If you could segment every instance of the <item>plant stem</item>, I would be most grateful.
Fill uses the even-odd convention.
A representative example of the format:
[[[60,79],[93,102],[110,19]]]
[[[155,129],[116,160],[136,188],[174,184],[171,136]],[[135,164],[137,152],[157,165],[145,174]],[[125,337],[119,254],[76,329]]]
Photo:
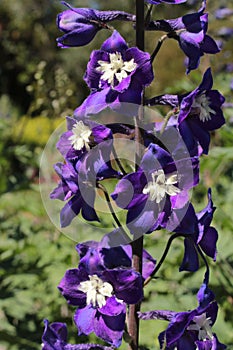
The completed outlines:
[[[127,244],[132,241],[131,240],[127,233],[123,228],[120,221],[117,216],[111,203],[111,201],[107,190],[102,184],[98,184],[98,188],[102,190],[104,194],[105,198],[109,208],[109,210],[117,226],[120,230],[122,236],[123,242],[122,240],[122,244]]]
[[[139,324],[138,311],[140,311],[140,303],[129,306],[128,319],[128,332],[131,338],[131,342],[129,344],[129,350],[137,350],[139,347]],[[144,95],[142,92],[142,99],[138,114],[135,118],[135,147],[136,157],[135,161],[136,165],[134,170],[137,171],[139,163],[142,157],[142,152],[143,138],[142,129],[144,129],[139,127],[143,124],[144,117],[143,104]],[[136,0],[136,45],[140,50],[144,51],[144,0]],[[133,242],[131,243],[133,256],[132,261],[132,267],[137,271],[141,273],[142,271],[142,265],[143,243],[143,236],[138,238],[134,236]]]
[[[185,237],[185,234],[175,233],[169,238],[162,256],[159,261],[156,265],[150,276],[145,280],[144,285],[145,286],[150,282],[153,277],[158,271],[162,265],[168,253],[171,246],[173,240],[178,237]]]
[[[159,39],[156,47],[151,56],[151,62],[153,62],[161,47],[163,43],[168,37],[166,34],[164,35]]]

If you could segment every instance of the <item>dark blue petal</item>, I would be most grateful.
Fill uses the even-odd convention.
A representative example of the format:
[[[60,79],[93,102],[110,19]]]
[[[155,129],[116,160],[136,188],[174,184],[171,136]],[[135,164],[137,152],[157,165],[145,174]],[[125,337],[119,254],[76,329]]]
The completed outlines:
[[[185,237],[184,244],[185,248],[184,257],[181,265],[179,269],[179,271],[190,271],[194,272],[198,270],[199,266],[198,255],[195,248],[194,244],[190,239],[186,238]]]

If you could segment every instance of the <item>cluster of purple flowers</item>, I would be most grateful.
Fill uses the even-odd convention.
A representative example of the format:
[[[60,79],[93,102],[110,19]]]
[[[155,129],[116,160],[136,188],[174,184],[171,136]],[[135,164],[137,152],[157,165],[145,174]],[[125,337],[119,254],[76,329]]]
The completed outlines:
[[[146,99],[143,90],[153,82],[153,62],[155,55],[129,46],[121,35],[108,24],[114,20],[131,21],[135,28],[136,16],[122,11],[101,11],[88,8],[74,8],[64,2],[68,9],[58,15],[57,22],[59,29],[65,34],[56,40],[61,48],[87,45],[101,29],[111,30],[111,34],[99,49],[91,53],[84,79],[90,91],[89,97],[74,111],[74,117],[67,117],[67,131],[61,135],[57,147],[65,161],[55,164],[55,170],[61,180],[50,196],[65,202],[60,214],[61,227],[67,227],[79,214],[87,221],[101,221],[94,205],[97,191],[103,191],[109,204],[114,201],[116,206],[126,211],[126,223],[120,223],[112,213],[118,227],[99,242],[93,241],[77,244],[76,249],[79,255],[79,263],[77,267],[67,270],[58,287],[67,302],[75,307],[74,322],[78,330],[78,335],[88,335],[93,332],[110,346],[91,344],[68,344],[66,324],[45,322],[43,338],[43,350],[110,349],[121,346],[123,334],[127,332],[127,310],[129,305],[140,304],[143,299],[143,288],[159,269],[154,258],[145,250],[141,251],[142,269],[135,269],[132,262],[134,253],[133,242],[144,234],[163,229],[172,233],[171,238],[184,237],[184,256],[179,271],[196,271],[199,267],[199,255],[203,258],[207,268],[203,284],[198,293],[198,307],[190,311],[178,312],[167,310],[156,310],[137,314],[140,319],[161,319],[169,322],[167,329],[159,335],[160,348],[170,350],[221,350],[226,348],[218,339],[212,328],[217,316],[218,307],[213,294],[208,287],[209,269],[205,255],[216,261],[218,233],[211,223],[215,209],[209,188],[207,207],[196,213],[190,199],[190,190],[199,183],[199,163],[201,154],[208,154],[210,142],[210,132],[221,127],[225,122],[221,108],[225,98],[216,90],[212,89],[213,83],[211,68],[207,69],[199,86],[195,89],[182,95],[162,95]],[[144,30],[166,32],[166,38],[172,38],[178,41],[180,47],[188,58],[187,73],[198,67],[201,57],[206,53],[216,53],[220,51],[215,41],[207,35],[208,15],[205,11],[206,5],[205,0],[198,12],[167,20],[152,20],[148,14]],[[144,104],[148,106],[165,105],[173,108],[164,122],[136,125],[130,125],[128,121],[103,125],[94,121],[90,117],[108,108],[118,112],[124,110],[124,104],[135,104],[130,114],[139,111],[139,105]],[[119,170],[112,160],[115,156],[115,137],[125,137],[138,143],[137,134],[141,130],[141,145],[144,149],[135,171],[129,172],[118,162]],[[109,195],[103,184],[105,179],[114,179],[117,183],[113,192]],[[146,1],[150,7],[161,3],[178,4],[187,0]],[[126,230],[133,237],[131,242],[124,240],[126,235]]]

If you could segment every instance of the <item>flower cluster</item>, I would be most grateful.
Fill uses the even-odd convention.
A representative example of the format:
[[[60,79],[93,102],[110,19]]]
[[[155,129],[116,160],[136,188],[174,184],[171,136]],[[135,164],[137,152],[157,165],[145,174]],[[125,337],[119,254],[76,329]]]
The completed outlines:
[[[57,26],[65,34],[56,40],[61,48],[87,45],[101,29],[111,30],[111,34],[103,43],[100,49],[91,52],[84,78],[90,93],[80,106],[75,109],[73,117],[67,117],[67,131],[61,135],[56,146],[64,160],[54,165],[59,181],[57,187],[51,192],[50,197],[65,202],[60,214],[61,227],[67,227],[80,214],[86,222],[102,220],[95,206],[97,191],[105,198],[115,229],[98,242],[93,240],[77,244],[76,249],[79,255],[78,266],[67,270],[57,288],[71,306],[75,307],[74,322],[79,336],[93,334],[109,345],[67,343],[66,324],[45,322],[45,330],[42,338],[44,350],[108,349],[120,347],[124,334],[132,349],[138,348],[135,329],[139,319],[159,319],[168,321],[169,325],[158,337],[161,350],[222,350],[226,348],[218,339],[212,328],[217,318],[218,307],[213,293],[209,288],[209,268],[207,259],[211,258],[216,262],[218,233],[211,224],[215,209],[210,188],[208,192],[208,203],[203,210],[196,212],[191,201],[191,190],[199,184],[199,166],[202,154],[208,154],[210,143],[210,132],[221,127],[225,122],[222,110],[224,99],[220,92],[214,90],[211,69],[207,68],[199,86],[192,91],[177,95],[166,94],[145,99],[145,90],[154,80],[153,65],[164,38],[172,38],[177,40],[181,49],[188,58],[187,73],[198,68],[201,56],[207,53],[216,53],[220,51],[215,41],[207,34],[208,20],[205,0],[198,12],[185,15],[175,19],[151,20],[153,4],[182,4],[186,0],[147,0],[149,13],[143,18],[145,25],[144,31],[162,31],[166,33],[151,54],[136,47],[130,47],[118,31],[108,25],[114,20],[131,22],[138,32],[137,20],[140,15],[137,7],[137,16],[120,11],[102,11],[89,8],[74,8],[64,2],[68,9],[57,16]],[[196,272],[199,268],[199,259],[203,259],[206,269],[203,283],[197,295],[199,305],[195,310],[178,312],[170,310],[159,310],[137,313],[144,296],[143,287],[148,284],[161,267],[172,242],[176,237],[182,237],[184,241],[183,259],[178,271]],[[162,259],[158,262],[143,247],[142,236],[161,229],[170,234]],[[128,167],[117,155],[115,142],[121,138],[135,145],[136,165]],[[172,108],[163,121],[153,121],[149,124],[144,121],[142,108],[143,104],[150,106],[166,105]],[[112,113],[125,111],[125,105],[132,104],[133,108],[127,111],[123,121],[111,122]],[[98,112],[109,111],[109,121],[104,125],[94,120]],[[114,182],[115,186],[111,194],[105,186],[106,180]],[[126,216],[125,222],[121,222],[114,208],[124,212]]]

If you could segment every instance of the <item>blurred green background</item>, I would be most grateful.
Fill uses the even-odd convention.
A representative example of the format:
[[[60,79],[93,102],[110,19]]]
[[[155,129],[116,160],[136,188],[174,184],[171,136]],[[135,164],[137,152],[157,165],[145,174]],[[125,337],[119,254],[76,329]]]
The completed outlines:
[[[65,9],[58,1],[48,0],[35,1],[31,0],[18,1],[10,0],[0,0],[0,223],[0,294],[0,350],[33,350],[40,349],[43,319],[67,322],[70,330],[70,341],[77,341],[75,328],[72,322],[73,309],[69,307],[57,290],[57,286],[66,269],[77,265],[77,255],[74,248],[75,242],[63,235],[51,222],[46,213],[41,199],[39,187],[39,176],[40,158],[49,136],[82,101],[88,94],[88,89],[82,79],[90,53],[94,48],[98,48],[109,35],[107,31],[100,32],[91,44],[85,47],[65,50],[56,48],[56,37],[61,35],[56,27],[56,15]],[[228,349],[233,349],[233,258],[232,254],[233,226],[232,216],[233,194],[233,110],[230,105],[233,101],[232,85],[233,57],[232,49],[233,41],[221,28],[233,28],[233,16],[216,20],[214,13],[219,6],[230,6],[229,1],[211,1],[209,7],[209,32],[216,40],[221,40],[222,52],[214,57],[205,56],[202,60],[199,69],[187,76],[185,75],[184,56],[175,41],[166,41],[159,53],[154,65],[155,81],[147,91],[147,97],[164,93],[183,93],[191,90],[199,84],[202,74],[210,64],[214,70],[214,88],[218,89],[225,95],[227,104],[224,110],[227,123],[222,129],[212,134],[210,155],[201,158],[201,184],[194,190],[193,197],[196,209],[202,209],[206,204],[206,192],[209,187],[213,187],[213,199],[217,209],[214,219],[214,224],[219,231],[218,258],[215,264],[210,261],[211,269],[211,287],[215,293],[220,306],[219,318],[214,328],[220,340],[228,345]],[[183,241],[176,241],[173,246],[163,267],[159,273],[158,279],[146,287],[143,311],[159,308],[182,310],[196,307],[195,295],[202,280],[204,267],[194,274],[178,273],[178,266],[182,259]],[[141,344],[151,349],[158,349],[157,335],[167,326],[163,322],[149,321],[141,324]],[[173,18],[197,9],[201,1],[187,1],[187,4],[177,6],[159,5],[154,12],[154,18]],[[145,245],[158,260],[169,236],[163,233],[156,232],[145,238]],[[101,9],[107,9],[105,0],[72,0],[72,5],[82,7],[93,7]],[[134,45],[135,34],[129,23],[116,23],[116,27],[125,37],[130,45]],[[146,33],[146,49],[151,53],[159,36],[152,33]],[[117,9],[134,12],[133,1],[117,0]],[[96,239],[80,231],[80,236],[83,240]],[[114,4],[108,2],[109,9],[114,9]],[[81,341],[88,341],[87,337]]]

